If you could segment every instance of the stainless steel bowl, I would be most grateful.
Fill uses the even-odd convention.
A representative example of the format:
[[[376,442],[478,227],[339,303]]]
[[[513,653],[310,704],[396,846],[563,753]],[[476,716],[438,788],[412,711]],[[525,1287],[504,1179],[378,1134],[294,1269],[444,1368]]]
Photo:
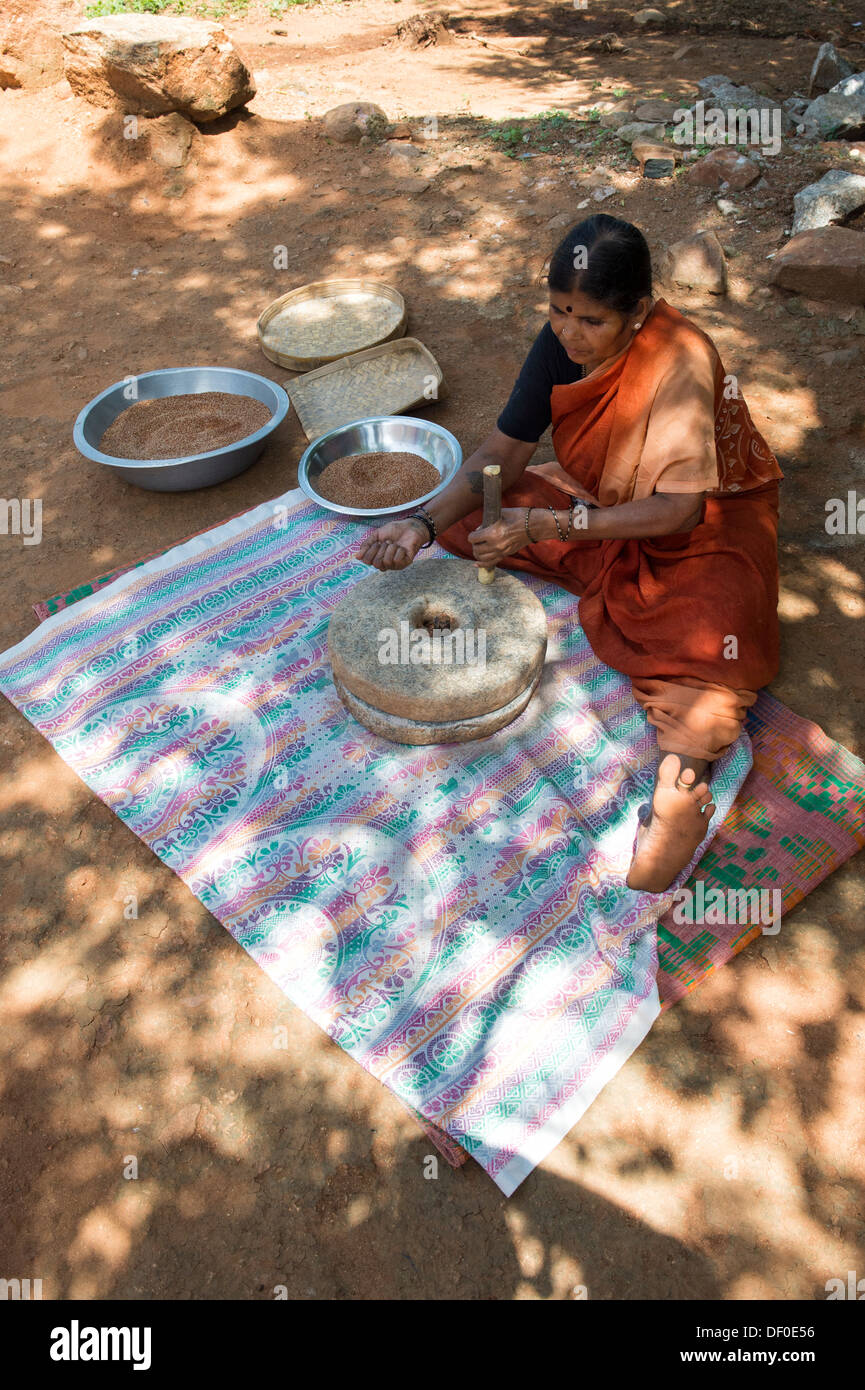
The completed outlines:
[[[240,474],[258,458],[271,434],[285,417],[290,403],[286,392],[270,380],[252,372],[222,367],[192,367],[150,371],[116,383],[102,392],[80,411],[75,423],[73,437],[76,448],[88,459],[110,467],[120,477],[145,489],[174,492],[212,486]],[[101,452],[98,446],[104,432],[125,409],[139,401],[200,392],[221,392],[249,396],[267,405],[271,412],[271,420],[255,433],[234,443],[212,451],[164,460],[143,460],[121,459]],[[135,395],[129,396],[134,385]]]
[[[338,427],[320,436],[305,450],[298,467],[298,484],[307,496],[324,509],[348,518],[369,523],[407,516],[420,504],[430,501],[448,486],[461,465],[463,456],[459,441],[447,430],[431,421],[405,416],[379,416],[358,420]],[[327,465],[343,455],[402,451],[416,453],[431,463],[440,474],[440,482],[431,490],[408,503],[384,509],[361,509],[339,505],[320,496],[316,489],[316,480]]]

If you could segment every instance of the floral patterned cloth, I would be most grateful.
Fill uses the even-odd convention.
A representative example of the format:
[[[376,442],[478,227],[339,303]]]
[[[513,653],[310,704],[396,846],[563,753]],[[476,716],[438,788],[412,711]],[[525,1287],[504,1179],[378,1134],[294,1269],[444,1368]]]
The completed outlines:
[[[550,1151],[644,1037],[659,1011],[655,922],[673,898],[634,893],[624,884],[640,808],[650,797],[655,740],[624,679],[597,661],[574,618],[574,599],[556,586],[529,577],[548,615],[549,648],[542,682],[524,715],[496,735],[474,743],[418,748],[387,743],[355,723],[336,696],[325,651],[329,615],[366,569],[352,558],[359,530],[322,514],[296,490],[152,559],[54,615],[0,659],[0,688],[87,783],[182,879],[285,993],[365,1068],[475,1157],[507,1195]],[[718,809],[709,838],[723,821],[750,767],[749,743],[742,737],[715,767],[713,789]]]

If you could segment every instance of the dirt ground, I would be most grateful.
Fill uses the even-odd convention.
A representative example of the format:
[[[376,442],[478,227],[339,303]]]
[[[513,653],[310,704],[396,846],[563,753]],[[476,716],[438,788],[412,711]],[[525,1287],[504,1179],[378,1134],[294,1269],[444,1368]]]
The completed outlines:
[[[0,709],[0,853],[2,861],[0,1276],[42,1278],[45,1298],[269,1299],[281,1284],[292,1298],[529,1299],[662,1299],[824,1298],[827,1279],[865,1270],[865,969],[863,856],[845,865],[767,936],[666,1015],[569,1136],[508,1201],[474,1163],[424,1178],[430,1144],[399,1104],[285,999],[188,891],[86,788],[5,701]],[[817,43],[834,33],[865,68],[856,4],[667,4],[673,27],[640,35],[609,10],[485,1],[450,6],[456,41],[417,51],[392,42],[396,23],[418,7],[409,0],[357,0],[270,13],[263,5],[224,22],[255,70],[259,91],[249,110],[201,130],[185,170],[160,170],[123,132],[121,116],[84,105],[66,85],[0,92],[0,402],[3,496],[43,498],[42,544],[0,535],[2,650],[33,628],[32,603],[273,497],[292,486],[305,440],[293,412],[250,472],[215,489],[184,495],[145,493],[101,474],[72,448],[71,426],[80,407],[112,381],[160,366],[231,364],[287,380],[257,349],[255,319],[270,300],[307,280],[348,274],[388,280],[407,296],[410,325],[441,364],[450,393],[429,411],[471,450],[490,429],[546,309],[537,278],[560,232],[546,226],[606,182],[618,190],[602,207],[640,224],[654,249],[695,229],[715,228],[731,260],[727,298],[659,288],[712,335],[785,469],[781,540],[783,661],[774,694],[863,756],[863,538],[825,535],[825,501],[865,486],[862,380],[865,311],[831,310],[767,288],[770,261],[790,226],[793,192],[830,167],[857,167],[834,146],[784,147],[758,185],[735,196],[735,219],[688,181],[642,183],[597,127],[520,160],[489,129],[621,93],[692,99],[697,78],[720,72],[782,98],[805,87]],[[353,97],[373,100],[417,130],[439,123],[416,167],[322,139],[316,117]],[[619,26],[630,52],[590,55],[576,41]],[[82,4],[21,5],[55,23],[82,14]],[[830,366],[818,354],[851,347],[857,360]],[[674,63],[680,44],[699,40],[700,51]],[[288,270],[273,269],[276,247],[288,247]],[[134,892],[139,916],[123,916]]]

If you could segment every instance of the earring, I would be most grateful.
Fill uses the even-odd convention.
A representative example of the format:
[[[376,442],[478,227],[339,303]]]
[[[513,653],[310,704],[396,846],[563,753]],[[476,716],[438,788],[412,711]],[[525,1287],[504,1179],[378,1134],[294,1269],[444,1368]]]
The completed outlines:
[[[636,331],[640,329],[642,325],[641,323],[636,323],[634,326],[634,331]]]

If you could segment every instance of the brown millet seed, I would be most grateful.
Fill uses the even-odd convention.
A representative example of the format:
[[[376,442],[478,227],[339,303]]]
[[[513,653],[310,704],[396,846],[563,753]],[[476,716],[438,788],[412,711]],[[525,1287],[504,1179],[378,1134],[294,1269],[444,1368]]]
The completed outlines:
[[[348,455],[336,459],[326,466],[315,483],[315,490],[324,498],[338,505],[365,509],[388,508],[407,504],[427,494],[440,482],[440,473],[431,463],[413,452],[384,452]]]
[[[271,411],[265,404],[251,397],[224,392],[205,392],[142,400],[126,408],[104,432],[99,443],[100,451],[115,458],[150,460],[173,459],[212,451],[237,442],[257,432],[271,419]]]

